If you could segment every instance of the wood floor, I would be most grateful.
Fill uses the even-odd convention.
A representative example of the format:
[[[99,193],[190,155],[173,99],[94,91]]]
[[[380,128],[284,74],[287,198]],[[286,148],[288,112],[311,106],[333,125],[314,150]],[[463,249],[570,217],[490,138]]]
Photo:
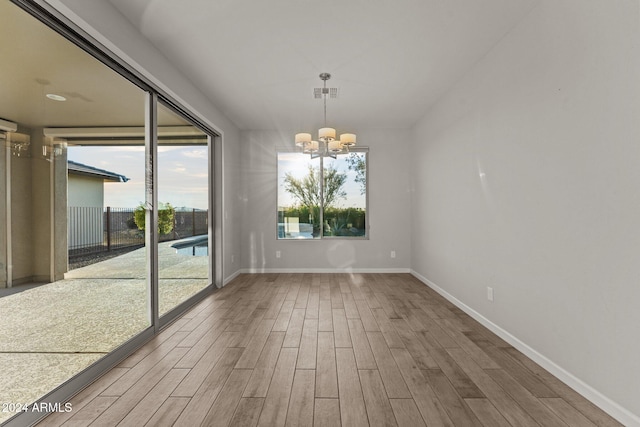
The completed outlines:
[[[40,425],[53,426],[228,426],[472,426],[611,426],[620,424],[409,274],[263,274],[243,275],[209,297],[118,366],[71,400],[73,412],[49,415]]]

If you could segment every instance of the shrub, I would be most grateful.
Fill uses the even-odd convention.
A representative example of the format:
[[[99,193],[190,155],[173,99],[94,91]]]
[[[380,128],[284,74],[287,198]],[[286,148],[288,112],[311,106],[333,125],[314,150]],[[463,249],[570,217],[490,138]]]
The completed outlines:
[[[158,212],[158,234],[168,234],[173,230],[175,214],[175,210],[170,203],[159,203]],[[141,231],[145,231],[146,211],[144,204],[140,204],[134,211],[134,220],[136,225]]]
[[[343,236],[362,236],[365,232],[365,210],[358,208],[330,208],[325,208],[324,215],[324,235]],[[320,232],[319,215],[319,208],[316,206],[310,208],[306,206],[294,206],[286,208],[278,213],[278,222],[284,222],[284,217],[298,217],[301,223],[313,223],[313,236],[318,237]]]

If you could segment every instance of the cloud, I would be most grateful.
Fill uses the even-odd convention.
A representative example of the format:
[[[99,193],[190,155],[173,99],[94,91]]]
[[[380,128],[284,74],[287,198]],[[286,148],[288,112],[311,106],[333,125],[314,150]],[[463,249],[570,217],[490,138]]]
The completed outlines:
[[[206,159],[208,150],[206,149],[195,149],[193,150],[183,151],[182,155],[189,158],[195,158]]]
[[[171,146],[162,145],[158,146],[158,151],[159,153],[163,153],[178,150],[182,150],[185,148],[178,146]]]
[[[144,152],[145,150],[144,144],[139,146],[117,146],[105,147],[101,147],[99,148],[103,148],[107,151],[118,152]]]

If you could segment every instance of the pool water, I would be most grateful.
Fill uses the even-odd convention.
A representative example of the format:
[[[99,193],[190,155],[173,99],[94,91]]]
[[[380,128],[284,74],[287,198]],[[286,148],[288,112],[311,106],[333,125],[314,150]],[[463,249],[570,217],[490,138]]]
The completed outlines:
[[[176,249],[176,253],[180,255],[189,256],[208,256],[208,244],[199,244],[187,247]]]
[[[176,249],[176,253],[179,255],[188,256],[208,256],[208,235],[203,235],[199,236],[196,236],[177,241],[170,246]]]

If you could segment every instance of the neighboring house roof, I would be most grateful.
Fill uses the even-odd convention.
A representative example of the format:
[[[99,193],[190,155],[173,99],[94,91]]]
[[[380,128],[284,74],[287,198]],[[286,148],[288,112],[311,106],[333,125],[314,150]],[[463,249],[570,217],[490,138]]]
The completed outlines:
[[[102,179],[105,181],[122,182],[126,182],[130,179],[123,175],[86,165],[68,160],[68,173],[72,174],[88,176]]]

